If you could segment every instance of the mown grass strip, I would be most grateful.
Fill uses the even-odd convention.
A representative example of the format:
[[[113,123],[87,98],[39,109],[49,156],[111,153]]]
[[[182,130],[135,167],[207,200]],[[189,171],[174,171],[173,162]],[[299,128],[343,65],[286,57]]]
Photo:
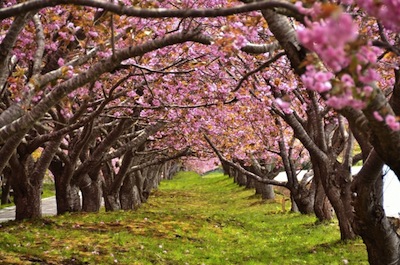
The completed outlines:
[[[159,189],[153,193],[148,202],[135,212],[126,211],[95,214],[71,214],[34,221],[4,223],[0,230],[0,264],[139,264],[348,264],[367,264],[367,257],[364,245],[359,241],[345,243],[339,242],[339,234],[336,222],[317,225],[315,217],[285,212],[281,205],[282,195],[278,195],[276,202],[272,201],[262,203],[252,190],[246,190],[232,183],[232,179],[217,173],[201,176],[191,172],[181,172],[172,180],[162,182]]]

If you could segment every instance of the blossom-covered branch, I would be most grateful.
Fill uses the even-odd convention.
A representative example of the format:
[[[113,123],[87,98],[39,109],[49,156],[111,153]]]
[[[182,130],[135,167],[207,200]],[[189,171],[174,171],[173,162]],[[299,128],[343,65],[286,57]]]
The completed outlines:
[[[262,9],[281,8],[287,9],[296,15],[300,15],[295,6],[287,2],[279,1],[263,1],[227,8],[195,9],[172,10],[162,9],[149,9],[137,8],[122,4],[115,4],[111,2],[96,0],[36,0],[34,1],[29,1],[12,6],[4,8],[0,10],[0,19],[2,19],[10,17],[33,10],[61,5],[77,5],[101,8],[119,15],[124,15],[145,18],[156,18],[175,17],[179,18],[196,17],[213,17],[226,16],[260,10]]]

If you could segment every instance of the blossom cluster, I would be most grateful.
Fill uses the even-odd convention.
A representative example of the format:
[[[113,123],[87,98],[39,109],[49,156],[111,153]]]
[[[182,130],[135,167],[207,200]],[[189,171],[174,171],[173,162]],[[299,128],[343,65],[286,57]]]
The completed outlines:
[[[324,93],[327,98],[326,104],[336,109],[340,109],[349,106],[355,109],[364,109],[374,90],[372,85],[382,78],[376,68],[376,63],[381,50],[373,46],[370,42],[362,41],[358,34],[358,27],[349,14],[345,13],[338,7],[336,9],[329,6],[333,11],[327,14],[320,11],[324,9],[321,3],[316,3],[312,8],[308,9],[298,6],[300,11],[308,15],[313,21],[306,20],[305,27],[298,30],[298,37],[300,42],[307,48],[316,53],[327,68],[312,65],[308,65],[305,73],[301,78],[306,88],[320,93]],[[395,19],[392,19],[394,10],[399,10],[400,4],[399,0],[385,0],[377,1],[368,0],[357,3],[368,12],[382,20],[384,24],[386,18],[393,22],[389,25],[385,24],[386,28],[396,29],[399,18],[397,14]],[[377,111],[373,116],[379,121],[385,122],[388,127],[396,131],[400,130],[400,124],[393,115],[387,115],[383,117]],[[352,1],[346,1],[346,4],[352,4]]]
[[[320,71],[315,68],[314,65],[308,65],[306,69],[306,72],[301,78],[305,86],[309,89],[321,93],[329,91],[332,87],[332,85],[330,81],[334,76],[331,72],[325,71]]]
[[[341,13],[334,16],[329,17],[323,20],[312,22],[306,22],[307,28],[302,28],[297,31],[299,40],[305,47],[317,53],[328,67],[337,72],[346,67],[347,67],[350,62],[345,50],[346,44],[353,41],[357,38],[358,27],[354,24],[350,15],[345,13]]]
[[[356,0],[357,5],[366,10],[369,14],[378,18],[382,23],[387,28],[394,31],[400,31],[400,18],[399,14],[400,6],[400,0]]]
[[[392,129],[394,131],[399,131],[400,129],[400,122],[397,121],[396,117],[390,114],[385,116],[385,118],[383,118],[376,110],[373,114],[375,119],[380,122],[382,122],[384,121],[388,127]]]

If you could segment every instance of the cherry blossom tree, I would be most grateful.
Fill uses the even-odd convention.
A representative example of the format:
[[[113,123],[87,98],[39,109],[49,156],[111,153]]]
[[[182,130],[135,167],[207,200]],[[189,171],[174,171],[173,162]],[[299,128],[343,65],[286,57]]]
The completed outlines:
[[[371,264],[396,264],[399,259],[400,240],[388,221],[382,206],[382,165],[387,164],[400,179],[399,149],[400,135],[398,92],[400,82],[399,65],[399,0],[361,1],[306,1],[294,3],[282,1],[198,1],[122,1],[118,2],[95,0],[7,1],[0,10],[1,27],[0,64],[1,109],[0,118],[0,172],[9,176],[17,196],[17,218],[40,216],[40,186],[47,168],[55,172],[59,168],[67,176],[59,191],[71,185],[88,195],[83,203],[86,210],[97,210],[97,204],[89,198],[99,198],[99,181],[103,178],[110,209],[133,208],[125,199],[135,197],[145,201],[148,191],[144,182],[149,180],[143,157],[149,149],[161,151],[168,147],[170,155],[189,146],[198,156],[207,154],[202,136],[206,131],[222,149],[223,155],[214,147],[222,160],[243,173],[250,174],[231,160],[239,161],[243,165],[256,161],[268,164],[270,155],[263,151],[259,133],[251,127],[263,128],[262,134],[272,137],[272,149],[279,148],[283,166],[288,145],[280,147],[287,140],[276,125],[284,122],[307,151],[312,162],[317,198],[328,197],[337,214],[343,240],[360,235],[366,244]],[[361,147],[364,166],[354,179],[350,173],[353,137]],[[271,126],[259,126],[252,116],[269,117]],[[253,174],[253,178],[270,184],[283,185]],[[41,146],[40,158],[35,159],[31,154]],[[36,207],[28,210],[28,202],[36,202]],[[122,162],[119,168],[113,164],[118,157]],[[160,174],[160,167],[154,171]]]

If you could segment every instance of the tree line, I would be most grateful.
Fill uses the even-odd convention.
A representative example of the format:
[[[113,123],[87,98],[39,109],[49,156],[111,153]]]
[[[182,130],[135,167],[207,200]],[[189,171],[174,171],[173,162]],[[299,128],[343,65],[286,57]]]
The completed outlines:
[[[4,2],[0,11],[1,24],[0,65],[1,108],[0,117],[0,172],[14,190],[17,219],[40,217],[40,194],[44,175],[50,171],[55,179],[58,214],[73,211],[98,211],[103,196],[107,210],[130,209],[147,200],[150,190],[158,185],[161,176],[168,178],[178,167],[174,159],[188,155],[206,157],[211,155],[210,147],[218,155],[225,171],[246,185],[254,185],[266,197],[273,195],[269,184],[285,186],[291,192],[292,208],[304,213],[314,213],[321,220],[332,218],[333,209],[338,219],[342,239],[346,240],[361,236],[366,244],[371,264],[394,264],[398,261],[400,241],[382,207],[382,167],[385,163],[399,176],[400,125],[398,121],[399,55],[399,23],[392,10],[397,1],[389,0],[366,5],[361,1],[336,1],[293,3],[278,1],[246,1],[242,4],[229,1],[181,1],[176,3],[161,1],[122,1],[118,4],[96,0],[86,1],[44,1]],[[297,181],[296,172],[307,165],[313,169],[313,180]],[[289,178],[286,183],[278,183],[271,178],[283,169]],[[350,167],[357,160],[363,160],[363,167],[357,175],[352,177]],[[356,143],[360,148],[360,154],[352,154]],[[245,181],[244,176],[256,180],[256,184]]]

